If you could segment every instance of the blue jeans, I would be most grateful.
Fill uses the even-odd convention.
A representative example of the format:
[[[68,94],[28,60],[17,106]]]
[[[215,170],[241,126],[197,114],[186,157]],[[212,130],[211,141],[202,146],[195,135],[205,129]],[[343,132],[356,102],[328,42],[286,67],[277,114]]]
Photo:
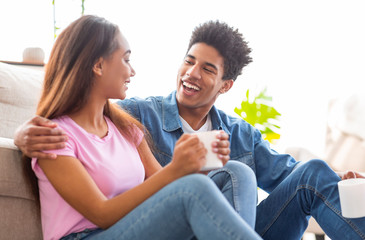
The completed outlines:
[[[106,230],[98,229],[92,231],[88,230],[80,233],[71,234],[62,239],[68,240],[75,239],[157,239],[161,240],[166,239],[190,239],[195,236],[199,239],[219,240],[222,239],[261,239],[257,233],[253,230],[254,220],[254,216],[247,216],[244,209],[250,209],[255,208],[256,203],[256,186],[254,174],[251,169],[241,163],[233,162],[226,165],[223,169],[212,172],[209,174],[212,179],[217,182],[217,185],[207,176],[200,174],[192,174],[179,179],[171,183],[152,196],[115,224]],[[241,194],[240,190],[248,190],[248,194]],[[247,223],[243,218],[247,218],[250,223]],[[238,207],[237,212],[232,206]],[[250,210],[254,215],[256,211]],[[255,194],[251,194],[252,190]]]
[[[298,167],[264,200],[258,205],[257,210],[256,231],[265,239],[279,239],[283,240],[288,239],[300,239],[308,224],[308,220],[311,214],[315,218],[326,234],[333,240],[340,239],[340,240],[349,239],[353,240],[360,239],[365,239],[365,218],[350,219],[342,217],[341,213],[337,183],[341,179],[329,167],[324,161],[318,160],[311,160]]]
[[[257,189],[256,178],[252,169],[245,164],[237,161],[228,161],[226,165],[222,168],[214,171],[211,171],[208,175],[215,183],[226,198],[229,202],[243,219],[254,229],[255,227],[256,216],[257,194]]]

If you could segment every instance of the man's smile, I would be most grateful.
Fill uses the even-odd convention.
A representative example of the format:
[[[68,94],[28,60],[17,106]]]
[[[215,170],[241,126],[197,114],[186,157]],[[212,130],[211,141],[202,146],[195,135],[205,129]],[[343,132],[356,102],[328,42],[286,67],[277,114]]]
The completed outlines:
[[[186,81],[182,80],[182,84],[185,90],[190,91],[199,91],[201,90],[200,87],[199,87],[196,85]]]

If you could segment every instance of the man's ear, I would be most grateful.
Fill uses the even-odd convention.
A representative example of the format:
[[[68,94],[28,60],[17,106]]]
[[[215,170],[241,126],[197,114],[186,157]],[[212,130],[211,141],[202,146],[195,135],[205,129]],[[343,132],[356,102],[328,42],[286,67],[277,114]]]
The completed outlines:
[[[228,92],[232,87],[234,83],[235,82],[231,79],[229,80],[223,80],[223,84],[219,92],[222,94]]]
[[[93,67],[93,71],[95,75],[100,76],[101,76],[103,71],[102,72],[103,62],[104,60],[101,56],[94,65]]]

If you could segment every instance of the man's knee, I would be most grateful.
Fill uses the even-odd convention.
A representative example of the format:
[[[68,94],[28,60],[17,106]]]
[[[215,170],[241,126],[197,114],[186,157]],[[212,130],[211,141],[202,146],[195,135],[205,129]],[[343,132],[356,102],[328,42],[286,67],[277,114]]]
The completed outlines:
[[[256,177],[254,172],[250,167],[245,164],[238,161],[232,160],[231,160],[227,162],[223,169],[227,169],[227,171],[239,176],[244,176],[251,179],[256,180]]]
[[[309,171],[314,172],[312,171],[319,172],[328,171],[332,171],[326,162],[322,160],[318,159],[313,159],[306,162],[301,166],[305,171]]]
[[[320,179],[324,179],[322,180],[328,179],[329,176],[333,176],[334,178],[338,177],[337,175],[329,166],[325,161],[318,159],[314,159],[307,162],[306,162],[296,169],[295,172],[299,171],[298,172],[302,179],[313,179],[313,178],[318,180]]]
[[[239,182],[247,184],[257,185],[256,177],[254,171],[249,167],[247,165],[237,161],[231,160],[222,168],[214,171],[210,172],[208,176],[212,178],[216,183],[218,186],[222,184],[228,180],[231,181],[235,182]]]

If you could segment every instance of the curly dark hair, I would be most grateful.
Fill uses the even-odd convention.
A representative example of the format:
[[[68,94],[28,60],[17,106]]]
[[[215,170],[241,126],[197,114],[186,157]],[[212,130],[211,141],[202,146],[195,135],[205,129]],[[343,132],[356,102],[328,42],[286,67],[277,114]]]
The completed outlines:
[[[188,52],[192,46],[197,43],[204,43],[215,48],[222,56],[224,59],[224,69],[223,80],[227,80],[231,79],[236,80],[237,77],[242,73],[242,69],[252,61],[252,59],[249,55],[251,51],[243,37],[241,33],[238,32],[238,29],[234,29],[226,24],[217,20],[218,21],[209,21],[200,25],[194,29],[189,43]]]

